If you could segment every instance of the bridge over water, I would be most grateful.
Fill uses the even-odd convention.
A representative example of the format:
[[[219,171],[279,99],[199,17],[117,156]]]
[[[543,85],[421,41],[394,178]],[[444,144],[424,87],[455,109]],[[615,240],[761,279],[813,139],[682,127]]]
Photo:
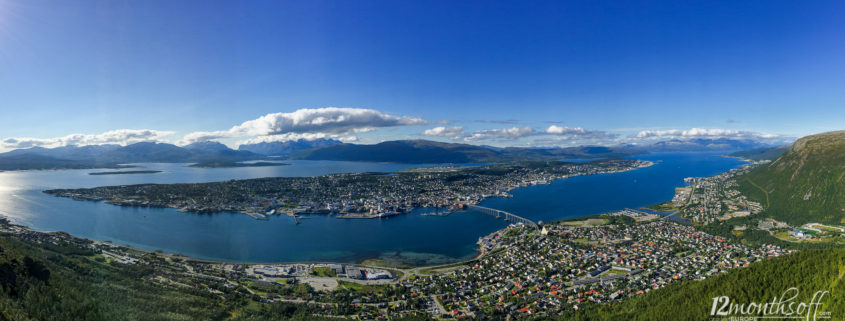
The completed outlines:
[[[496,209],[475,205],[467,205],[467,209],[475,210],[485,214],[491,215],[501,219],[502,215],[506,221],[517,223],[522,223],[527,226],[537,228],[538,226],[536,223],[526,218],[504,211]]]

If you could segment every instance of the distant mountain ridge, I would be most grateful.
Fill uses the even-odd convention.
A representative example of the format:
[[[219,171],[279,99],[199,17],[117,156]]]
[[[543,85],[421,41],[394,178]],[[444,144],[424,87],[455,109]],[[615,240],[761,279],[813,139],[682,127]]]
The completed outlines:
[[[28,153],[21,153],[0,157],[0,171],[12,170],[51,169],[77,169],[100,168],[118,168],[117,164],[109,163],[98,163],[94,161],[88,161],[61,159],[43,155]]]
[[[213,152],[229,151],[233,149],[231,149],[225,145],[221,143],[212,141],[207,141],[203,142],[197,142],[186,145],[181,148],[198,151]]]
[[[238,147],[238,150],[252,152],[258,154],[270,156],[289,156],[301,151],[314,148],[323,147],[341,144],[343,142],[333,139],[316,139],[312,140],[301,139],[296,140],[273,142],[264,142],[252,144],[243,144]]]
[[[301,139],[281,142],[266,142],[242,145],[234,150],[218,142],[197,142],[182,147],[164,143],[142,142],[125,146],[115,145],[69,146],[48,149],[39,147],[11,151],[0,155],[0,162],[5,170],[25,169],[81,168],[112,167],[118,164],[152,162],[181,163],[225,163],[264,159],[269,156],[279,156],[293,159],[414,163],[485,163],[527,160],[556,160],[627,157],[648,153],[652,151],[667,151],[736,150],[760,147],[760,143],[740,142],[733,140],[714,140],[710,139],[663,142],[648,146],[585,146],[560,148],[497,147],[455,143],[448,143],[425,140],[406,140],[388,141],[372,145],[344,143],[333,139],[323,139],[307,140]],[[33,158],[32,164],[27,164],[26,158]]]
[[[745,159],[754,161],[767,160],[774,160],[780,156],[788,150],[791,146],[785,145],[786,146],[766,147],[740,151],[729,154],[728,156],[739,157]]]
[[[19,149],[0,154],[0,157],[3,157],[17,155],[37,155],[70,160],[90,159],[94,155],[101,154],[113,151],[121,147],[121,145],[107,144],[105,145],[69,146],[67,146],[52,148],[34,147],[26,149]]]
[[[389,141],[371,145],[355,144],[341,144],[304,150],[292,155],[294,159],[317,160],[334,160],[359,161],[409,163],[465,163],[498,162],[524,160],[547,160],[622,157],[642,154],[643,152],[632,148],[591,146],[564,148],[529,148],[513,147],[494,149],[475,145],[452,143],[445,143],[426,140],[400,140],[398,141]]]
[[[771,163],[757,168],[738,178],[741,191],[750,198],[764,205],[766,215],[794,224],[800,224],[812,222],[845,224],[845,131],[837,131],[808,136],[797,140],[786,152]]]
[[[249,160],[263,159],[264,156],[246,151],[236,151],[217,143],[210,143],[192,144],[184,147],[163,143],[141,142],[125,146],[113,145],[67,146],[48,149],[39,147],[16,150],[0,154],[0,170],[57,169],[115,167],[119,164],[151,162],[180,163],[205,162],[233,162]]]
[[[649,145],[637,146],[638,147],[651,152],[674,152],[697,151],[716,151],[729,152],[774,147],[771,145],[754,140],[746,139],[718,138],[699,138],[697,139],[673,139],[657,142]]]

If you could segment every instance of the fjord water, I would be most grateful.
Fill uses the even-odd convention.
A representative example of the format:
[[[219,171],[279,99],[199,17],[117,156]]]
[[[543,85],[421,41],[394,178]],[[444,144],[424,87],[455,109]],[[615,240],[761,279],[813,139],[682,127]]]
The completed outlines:
[[[656,162],[654,166],[627,172],[599,175],[581,176],[555,181],[548,185],[536,185],[518,189],[512,192],[513,198],[493,198],[483,201],[480,205],[507,211],[536,220],[549,221],[567,219],[628,208],[636,208],[670,200],[674,195],[674,187],[685,186],[683,179],[687,177],[698,177],[711,176],[745,164],[741,159],[726,157],[716,154],[692,153],[650,155],[639,158]]]
[[[468,258],[475,254],[477,238],[506,226],[506,222],[473,211],[459,212],[446,217],[422,216],[429,209],[418,209],[409,214],[385,219],[341,219],[313,214],[296,226],[287,216],[275,216],[266,221],[255,220],[246,215],[234,213],[204,214],[182,213],[169,209],[119,207],[98,202],[79,201],[42,194],[43,189],[150,183],[202,182],[277,176],[310,176],[344,172],[390,172],[424,165],[323,161],[289,161],[290,166],[204,169],[186,167],[182,164],[139,164],[146,169],[164,171],[156,174],[108,175],[87,175],[101,170],[28,171],[0,173],[0,214],[10,218],[16,223],[44,231],[64,231],[76,236],[128,245],[147,250],[159,250],[204,259],[244,262],[275,262],[308,261],[352,262],[375,257],[414,264],[437,264]],[[513,191],[514,198],[496,198],[485,200],[481,205],[504,210],[534,220],[550,221],[589,215],[628,207],[635,208],[671,199],[675,186],[683,186],[683,177],[708,176],[739,166],[743,161],[710,154],[652,154],[641,158],[657,162],[655,166],[628,172],[574,177],[549,184],[521,188]]]

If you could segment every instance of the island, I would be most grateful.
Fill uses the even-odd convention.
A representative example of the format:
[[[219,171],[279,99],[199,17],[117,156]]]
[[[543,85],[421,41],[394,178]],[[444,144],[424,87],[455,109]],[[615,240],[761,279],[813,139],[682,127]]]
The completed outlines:
[[[653,165],[650,161],[626,159],[607,159],[584,163],[573,163],[557,161],[530,161],[472,167],[436,168],[388,173],[347,173],[310,177],[286,177],[264,178],[203,183],[123,185],[76,189],[52,189],[44,193],[78,200],[101,201],[122,206],[177,208],[184,212],[206,213],[217,212],[241,212],[262,220],[266,215],[286,214],[294,217],[298,214],[337,214],[341,217],[370,218],[382,218],[408,212],[419,207],[459,209],[474,205],[489,197],[509,197],[508,192],[516,188],[539,184],[547,184],[554,180],[575,176],[626,171]]]
[[[189,165],[188,167],[201,168],[226,168],[249,167],[261,167],[284,166],[289,165],[288,163],[272,162],[208,162],[204,163],[198,163]]]
[[[98,172],[93,172],[87,174],[89,175],[111,175],[132,174],[153,174],[163,172],[159,170],[137,170],[135,171],[120,171]]]

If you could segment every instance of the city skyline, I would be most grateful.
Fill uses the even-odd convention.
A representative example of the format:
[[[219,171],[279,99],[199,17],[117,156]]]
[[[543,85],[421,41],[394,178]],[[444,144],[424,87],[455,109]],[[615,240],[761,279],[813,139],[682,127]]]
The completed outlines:
[[[234,147],[240,142],[321,137],[364,143],[398,139],[423,139],[500,146],[556,146],[632,144],[679,137],[738,137],[782,143],[812,133],[840,129],[837,119],[845,117],[844,65],[839,57],[845,54],[841,2],[817,2],[802,5],[786,2],[742,3],[585,4],[538,2],[526,7],[512,3],[449,5],[445,3],[347,3],[339,2],[271,3],[249,6],[213,2],[145,3],[92,2],[70,7],[39,2],[0,1],[0,95],[4,96],[0,151],[36,146],[52,147],[71,144],[159,141],[179,144],[211,138]],[[295,118],[308,114],[312,122],[339,116],[338,121],[324,126],[293,126]]]

